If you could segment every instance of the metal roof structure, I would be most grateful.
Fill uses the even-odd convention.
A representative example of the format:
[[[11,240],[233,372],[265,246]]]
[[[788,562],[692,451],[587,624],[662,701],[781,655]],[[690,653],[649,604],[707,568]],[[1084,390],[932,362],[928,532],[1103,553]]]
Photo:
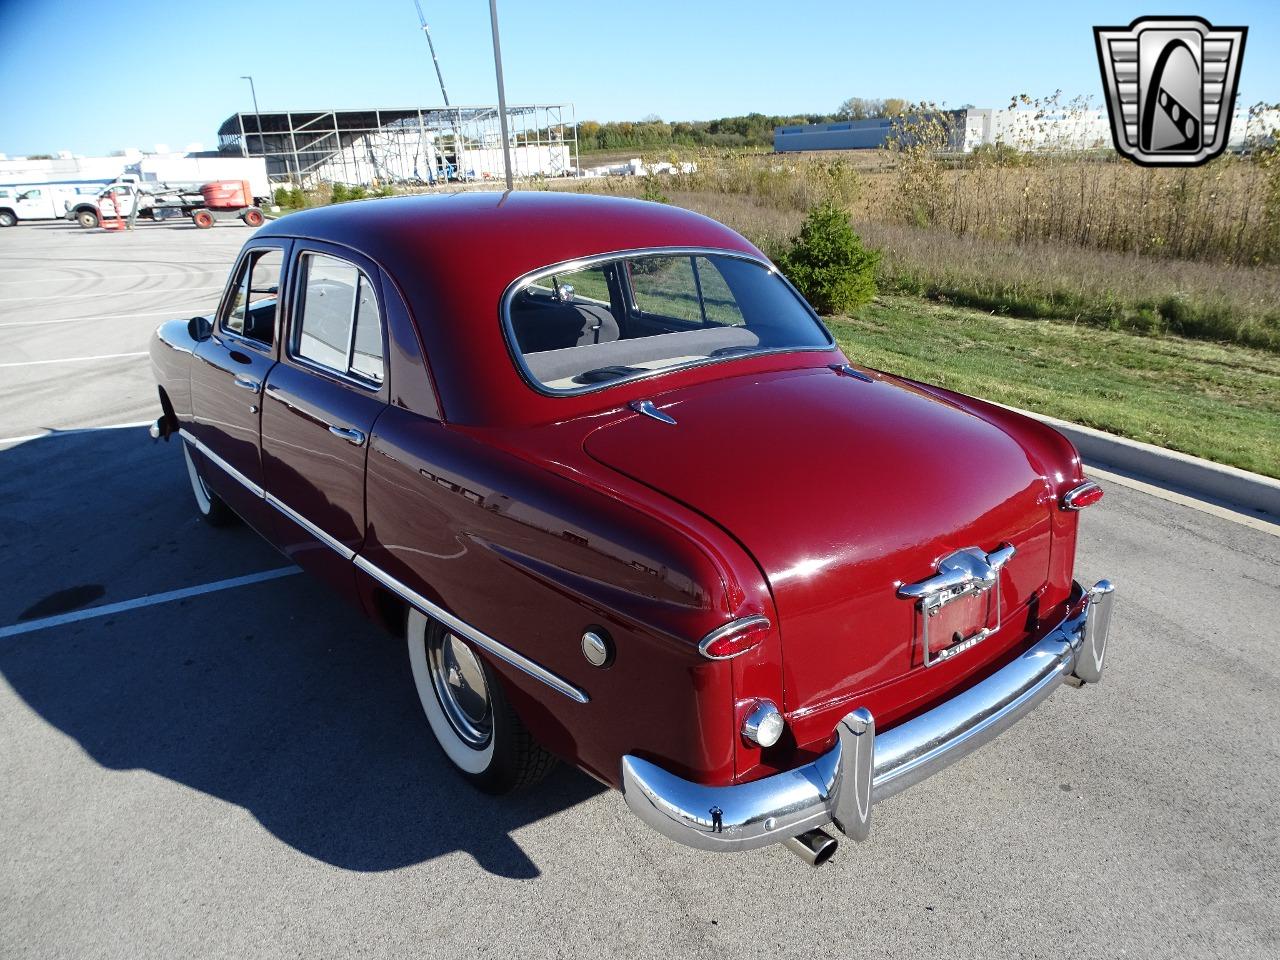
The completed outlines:
[[[486,179],[502,173],[498,107],[491,105],[462,105],[458,106],[343,109],[310,109],[234,113],[218,129],[219,152],[265,157],[272,180],[305,183],[324,181],[352,183],[389,182],[432,182],[450,179]],[[508,105],[506,113],[512,137],[511,164],[516,177],[569,175],[577,166],[576,125],[571,104]]]

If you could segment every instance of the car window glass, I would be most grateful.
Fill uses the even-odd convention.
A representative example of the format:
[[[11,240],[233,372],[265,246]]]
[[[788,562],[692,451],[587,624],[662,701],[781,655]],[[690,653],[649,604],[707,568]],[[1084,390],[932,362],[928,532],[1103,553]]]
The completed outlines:
[[[295,349],[297,356],[342,374],[352,373],[376,383],[382,383],[383,369],[381,321],[376,294],[369,279],[355,266],[341,259],[321,254],[308,253],[302,261],[305,277]]]
[[[527,373],[549,391],[577,392],[684,366],[784,350],[830,349],[832,341],[818,320],[790,286],[767,265],[739,256],[693,253],[662,253],[613,258],[578,270],[562,270],[537,278],[518,289],[508,301],[508,333]]]
[[[381,326],[377,300],[369,280],[362,275],[360,280],[351,366],[352,371],[380,384],[384,378]]]
[[[644,314],[697,323],[703,321],[693,266],[693,257],[646,257],[627,262],[636,310]]]
[[[233,334],[257,341],[267,346],[272,345],[281,268],[283,263],[283,251],[278,248],[271,248],[251,255],[245,266],[223,327]]]

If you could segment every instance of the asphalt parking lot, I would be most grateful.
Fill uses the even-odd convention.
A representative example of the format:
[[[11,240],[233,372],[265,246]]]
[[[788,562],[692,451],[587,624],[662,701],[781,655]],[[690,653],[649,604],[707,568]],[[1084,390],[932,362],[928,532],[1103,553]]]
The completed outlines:
[[[618,795],[565,768],[534,791],[499,800],[474,793],[447,769],[423,722],[403,649],[304,577],[246,529],[215,530],[197,521],[177,445],[151,442],[140,425],[158,414],[145,348],[160,320],[208,311],[248,230],[236,221],[204,232],[182,222],[115,235],[62,223],[0,230],[0,686],[0,957],[612,956],[1274,957],[1280,954],[1280,535],[1108,483],[1105,502],[1084,514],[1079,579],[1112,578],[1119,586],[1107,676],[1100,687],[1062,691],[992,746],[875,810],[871,842],[843,844],[833,863],[815,872],[781,848],[719,857],[678,847],[632,819]],[[275,578],[130,607],[127,601],[283,569]],[[23,633],[10,629],[39,617],[115,604],[114,612]]]

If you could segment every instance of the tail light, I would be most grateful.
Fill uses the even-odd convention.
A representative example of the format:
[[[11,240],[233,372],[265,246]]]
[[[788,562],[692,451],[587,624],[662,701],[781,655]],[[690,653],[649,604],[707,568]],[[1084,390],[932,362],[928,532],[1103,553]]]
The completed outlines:
[[[705,657],[715,660],[729,659],[744,653],[760,644],[768,634],[771,628],[771,621],[766,616],[752,616],[733,621],[707,634],[699,644],[699,652]]]
[[[1096,503],[1103,498],[1104,492],[1098,484],[1092,481],[1086,481],[1064,493],[1061,498],[1061,509],[1075,511]]]

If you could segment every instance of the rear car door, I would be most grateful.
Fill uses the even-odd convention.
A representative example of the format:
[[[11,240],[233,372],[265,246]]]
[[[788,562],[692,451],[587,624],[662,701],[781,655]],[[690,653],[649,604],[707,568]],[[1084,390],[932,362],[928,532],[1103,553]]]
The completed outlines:
[[[274,539],[270,512],[262,497],[263,477],[260,449],[262,388],[276,360],[283,270],[289,251],[289,241],[263,241],[246,246],[233,274],[233,280],[222,300],[210,337],[198,344],[191,374],[194,419],[193,432],[209,468],[202,472],[209,484],[224,501],[268,538]]]
[[[350,560],[361,547],[365,533],[365,476],[368,439],[387,401],[385,327],[380,272],[376,265],[350,250],[313,241],[297,241],[292,260],[293,291],[288,332],[283,342],[280,360],[267,378],[262,421],[262,451],[267,497],[281,515],[277,523],[279,546],[296,562],[343,590],[352,589],[354,572]]]

